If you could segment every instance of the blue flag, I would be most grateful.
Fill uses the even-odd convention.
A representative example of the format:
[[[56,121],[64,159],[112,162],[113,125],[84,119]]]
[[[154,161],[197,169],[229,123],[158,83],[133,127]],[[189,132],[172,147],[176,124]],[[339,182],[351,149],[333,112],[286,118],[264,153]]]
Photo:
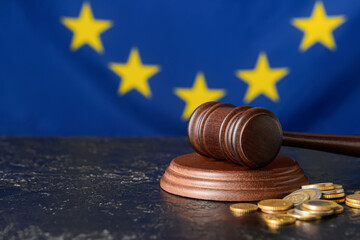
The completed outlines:
[[[0,135],[121,136],[181,136],[186,134],[187,121],[192,112],[199,104],[209,101],[229,102],[235,105],[245,105],[265,107],[274,112],[279,118],[284,130],[291,131],[344,134],[360,134],[360,46],[360,2],[355,0],[345,1],[203,1],[94,1],[24,1],[0,1]]]

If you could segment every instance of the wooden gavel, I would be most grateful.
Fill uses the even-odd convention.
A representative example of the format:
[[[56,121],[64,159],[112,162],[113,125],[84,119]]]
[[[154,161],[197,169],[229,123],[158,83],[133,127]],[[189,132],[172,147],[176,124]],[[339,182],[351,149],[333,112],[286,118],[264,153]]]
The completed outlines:
[[[202,155],[217,159],[224,159],[243,166],[254,169],[264,167],[273,161],[278,153],[282,145],[314,149],[339,153],[356,156],[360,156],[360,136],[352,135],[338,135],[299,133],[291,132],[283,132],[279,121],[275,114],[265,108],[245,106],[234,107],[236,106],[226,103],[208,102],[199,106],[192,114],[189,120],[188,127],[188,138],[191,145],[195,151]]]

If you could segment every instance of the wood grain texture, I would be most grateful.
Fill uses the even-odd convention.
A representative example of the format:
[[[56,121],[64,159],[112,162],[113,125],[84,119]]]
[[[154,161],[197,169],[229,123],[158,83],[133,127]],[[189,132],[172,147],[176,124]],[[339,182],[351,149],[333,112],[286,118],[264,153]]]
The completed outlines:
[[[254,170],[225,161],[208,158],[196,153],[192,153],[179,156],[172,161],[162,177],[160,183],[161,188],[170,193],[186,197],[208,200],[223,201],[255,201],[272,198],[281,198],[290,193],[300,188],[300,186],[308,183],[308,180],[298,163],[292,159],[284,156],[277,156],[273,162],[262,169]]]
[[[356,135],[346,135],[324,134],[303,133],[289,132],[283,132],[283,145],[287,146],[291,146],[325,151],[355,156],[360,156],[360,136]]]

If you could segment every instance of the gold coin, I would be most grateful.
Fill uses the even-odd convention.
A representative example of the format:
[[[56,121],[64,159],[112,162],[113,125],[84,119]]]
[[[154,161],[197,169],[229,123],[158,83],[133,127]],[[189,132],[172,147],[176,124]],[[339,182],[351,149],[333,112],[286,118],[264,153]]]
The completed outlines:
[[[248,213],[256,211],[258,209],[257,205],[248,203],[238,203],[230,205],[230,210],[237,213]]]
[[[274,215],[265,215],[265,217],[264,218],[267,223],[278,225],[282,225],[295,223],[296,219],[296,218],[287,214],[276,214]]]
[[[293,207],[293,203],[287,200],[279,199],[266,199],[268,200],[263,200],[258,203],[258,207],[265,210],[276,211],[284,211],[289,209]]]
[[[345,202],[345,198],[340,198],[338,199],[327,199],[327,200],[337,203],[344,203]]]
[[[343,189],[343,186],[339,184],[335,184],[333,185],[335,189]]]
[[[287,200],[291,202],[296,206],[301,204],[306,201],[310,199],[310,198],[309,194],[303,191],[302,192],[292,193],[283,198],[285,200]]]
[[[309,194],[310,198],[309,200],[318,199],[320,199],[322,195],[322,191],[316,188],[310,188],[306,189],[300,189],[292,193],[304,192],[308,194]]]
[[[360,194],[360,191],[355,191],[354,194]]]
[[[344,207],[341,205],[337,204],[336,208],[334,208],[334,212],[335,214],[339,214],[344,212]]]
[[[329,190],[333,190],[334,188],[334,187],[333,183],[329,182],[327,183],[319,183],[307,185],[304,185],[300,188],[304,189],[311,188],[315,188],[319,189],[323,191]]]
[[[360,208],[360,204],[353,203],[351,202],[345,201],[345,204],[350,207],[355,208]]]
[[[357,204],[360,204],[360,194],[354,194],[346,196],[346,201]]]
[[[299,220],[306,221],[310,221],[317,220],[321,219],[321,216],[317,216],[309,214],[301,214],[295,211],[295,209],[291,209],[289,210],[288,210],[287,214],[296,218]]]
[[[273,211],[262,209],[260,210],[263,212],[269,214],[285,214],[288,212],[286,211]]]
[[[303,203],[302,206],[306,208],[307,209],[317,211],[322,211],[331,210],[335,208],[337,204],[333,202],[326,200],[322,200],[319,199],[315,200],[310,200]]]
[[[345,193],[338,193],[334,194],[323,194],[322,197],[323,198],[327,199],[340,198],[345,196]]]
[[[312,190],[304,190],[303,192],[307,193],[310,197],[310,199],[317,199],[321,197],[321,194],[318,198],[318,195],[316,191]]]
[[[335,185],[331,182],[326,182],[324,183],[317,183],[305,185],[302,185],[302,188],[310,188],[315,187],[315,188],[320,186],[321,187],[329,187]]]

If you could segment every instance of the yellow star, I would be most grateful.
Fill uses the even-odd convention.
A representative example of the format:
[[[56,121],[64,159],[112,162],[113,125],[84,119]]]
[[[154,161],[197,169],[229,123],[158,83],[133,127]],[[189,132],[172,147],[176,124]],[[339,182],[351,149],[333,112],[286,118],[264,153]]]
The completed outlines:
[[[157,65],[143,65],[137,48],[132,48],[129,56],[127,64],[115,63],[110,63],[109,68],[113,71],[119,76],[121,77],[121,83],[118,89],[118,94],[123,95],[133,89],[136,89],[146,97],[149,98],[151,97],[151,91],[148,85],[148,79],[155,74],[160,71],[160,67]]]
[[[322,44],[326,47],[331,50],[336,50],[336,45],[332,33],[334,30],[346,21],[345,15],[333,16],[327,16],[324,6],[322,2],[316,2],[312,13],[311,17],[307,18],[294,18],[291,23],[296,27],[304,32],[304,35],[300,47],[300,51],[305,51],[312,46],[317,42]]]
[[[71,50],[76,50],[85,44],[87,44],[101,54],[104,51],[100,37],[100,34],[112,26],[112,21],[101,20],[97,20],[93,18],[93,13],[92,15],[91,7],[88,2],[83,3],[81,11],[78,18],[63,17],[61,20],[62,24],[63,24],[73,32],[73,37],[71,45]]]
[[[226,91],[222,89],[208,89],[206,83],[203,73],[199,72],[196,77],[193,87],[189,89],[187,88],[176,88],[175,93],[179,98],[183,99],[186,103],[182,116],[183,121],[184,120],[188,119],[194,110],[200,105],[205,102],[212,101],[216,101],[221,98],[226,94]]]
[[[279,100],[277,90],[275,85],[278,81],[289,73],[288,68],[275,68],[271,69],[268,62],[267,57],[265,53],[260,53],[255,69],[251,70],[240,70],[236,71],[237,77],[241,79],[249,85],[244,99],[246,103],[250,102],[261,94],[265,95],[275,102]]]

